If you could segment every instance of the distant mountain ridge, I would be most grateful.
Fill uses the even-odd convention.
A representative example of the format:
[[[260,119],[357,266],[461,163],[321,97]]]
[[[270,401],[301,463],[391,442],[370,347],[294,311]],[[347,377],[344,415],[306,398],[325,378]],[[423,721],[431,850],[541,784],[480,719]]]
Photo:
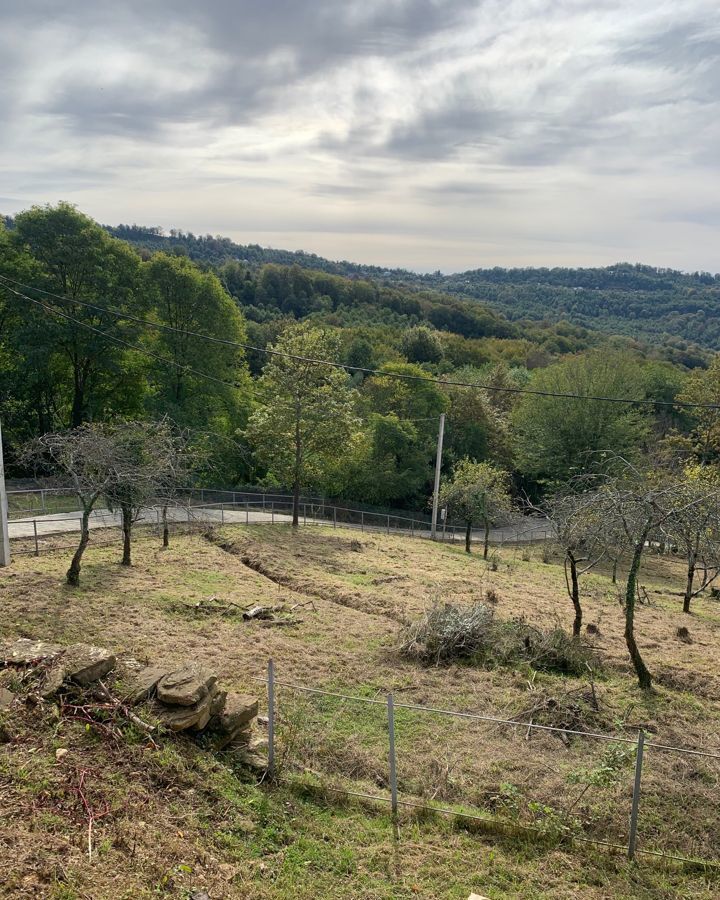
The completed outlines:
[[[241,245],[227,238],[208,235],[202,236],[175,230],[166,235],[161,229],[131,225],[107,226],[114,236],[151,251],[181,252],[210,265],[218,265],[230,259],[255,267],[271,263],[317,270],[353,278],[362,278],[384,283],[440,291],[463,298],[480,301],[514,321],[528,319],[553,323],[562,321],[610,334],[618,334],[682,351],[692,350],[693,345],[712,350],[720,350],[720,275],[705,272],[685,273],[673,269],[626,263],[596,268],[480,268],[452,274],[435,273],[421,274],[402,269],[392,269],[343,261],[332,261],[313,253],[265,248],[255,244]]]

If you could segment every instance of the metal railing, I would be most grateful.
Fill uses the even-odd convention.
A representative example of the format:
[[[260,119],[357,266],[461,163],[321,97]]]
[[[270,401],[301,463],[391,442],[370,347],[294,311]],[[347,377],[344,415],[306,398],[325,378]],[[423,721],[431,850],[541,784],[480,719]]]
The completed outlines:
[[[207,503],[189,498],[185,504],[178,503],[168,507],[168,519],[174,527],[180,523],[210,526],[232,524],[259,525],[289,524],[292,520],[292,498],[272,496],[254,500]],[[299,523],[305,526],[342,527],[356,529],[361,532],[393,534],[409,537],[429,538],[431,529],[429,521],[412,517],[373,512],[329,504],[322,500],[301,502]],[[9,525],[10,539],[14,541],[22,539],[31,540],[37,556],[42,548],[42,539],[56,534],[80,532],[83,518],[72,510],[60,514],[10,519]],[[547,541],[553,534],[546,523],[530,520],[525,523],[491,531],[490,541],[493,546],[516,545]],[[105,509],[97,509],[91,514],[89,522],[91,529],[120,527],[120,515]],[[464,542],[465,528],[453,525],[444,525],[438,532],[437,541],[454,544]],[[151,506],[140,512],[136,523],[142,526],[153,525],[160,528],[160,506]],[[482,531],[473,531],[473,541],[481,541],[484,535]]]
[[[639,854],[675,860],[720,869],[720,859],[699,858],[639,845],[644,766],[649,754],[656,753],[683,755],[720,761],[720,752],[670,745],[649,740],[642,729],[633,737],[544,725],[531,721],[521,721],[396,701],[392,691],[381,699],[360,696],[295,684],[277,678],[274,662],[269,660],[266,678],[251,675],[249,679],[266,685],[268,700],[268,775],[273,778],[278,776],[277,763],[278,756],[277,729],[282,720],[276,690],[281,687],[297,693],[318,697],[327,697],[356,704],[364,704],[386,709],[387,795],[335,787],[324,782],[320,772],[321,786],[330,792],[389,804],[395,825],[399,806],[429,811],[434,813],[532,832],[547,837],[547,833],[538,828],[516,821],[468,811],[467,807],[460,809],[420,801],[416,798],[401,797],[397,773],[397,748],[396,713],[400,710],[451,717],[504,727],[513,731],[524,730],[527,736],[533,731],[556,734],[566,739],[570,736],[586,740],[628,745],[634,752],[626,841],[606,840],[572,832],[560,835],[561,839],[599,845],[624,852],[631,861]],[[668,821],[668,826],[675,829],[677,823]]]

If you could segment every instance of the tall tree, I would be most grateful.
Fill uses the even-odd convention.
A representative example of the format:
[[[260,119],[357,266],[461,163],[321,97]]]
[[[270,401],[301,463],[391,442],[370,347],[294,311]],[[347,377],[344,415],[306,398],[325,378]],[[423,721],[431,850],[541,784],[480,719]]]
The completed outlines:
[[[521,472],[542,485],[559,485],[568,479],[597,466],[600,455],[618,454],[631,457],[642,444],[648,429],[647,419],[639,409],[631,405],[582,399],[567,399],[538,395],[527,395],[515,409],[513,420],[516,430],[518,465]],[[585,355],[574,357],[538,372],[533,378],[529,388],[542,392],[613,398],[644,398],[644,391],[636,361],[626,353],[594,351]]]
[[[356,393],[349,386],[348,376],[343,370],[330,365],[317,364],[308,360],[338,360],[340,352],[339,340],[328,333],[304,323],[287,328],[272,348],[278,355],[271,356],[264,369],[260,384],[261,404],[252,415],[247,427],[247,435],[259,459],[278,482],[293,487],[293,527],[299,524],[299,501],[301,489],[310,484],[319,485],[333,464],[333,459],[342,453],[357,426],[355,414]]]
[[[137,313],[142,307],[139,285],[140,258],[125,242],[112,238],[99,225],[66,202],[54,206],[34,207],[17,215],[11,237],[16,247],[24,249],[34,260],[32,284],[52,294],[32,293],[47,309],[16,297],[27,325],[23,337],[49,360],[57,358],[62,364],[54,374],[68,380],[69,406],[68,422],[73,427],[111,411],[135,412],[139,407],[142,393],[136,380],[131,391],[118,391],[118,382],[126,381],[134,367],[128,364],[129,351],[119,341],[135,337],[137,327],[113,315],[83,306],[82,302]]]

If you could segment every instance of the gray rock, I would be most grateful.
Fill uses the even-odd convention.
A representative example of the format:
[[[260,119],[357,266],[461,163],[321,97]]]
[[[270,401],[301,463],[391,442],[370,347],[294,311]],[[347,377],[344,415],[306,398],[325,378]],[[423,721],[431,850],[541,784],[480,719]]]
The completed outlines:
[[[131,674],[127,679],[129,690],[128,699],[132,704],[136,704],[140,703],[152,695],[159,681],[169,673],[169,667],[157,667],[147,666]]]
[[[164,676],[157,684],[157,699],[163,703],[174,706],[194,706],[207,696],[210,690],[216,683],[216,677],[205,672],[201,667],[194,665],[189,665]]]
[[[0,650],[0,660],[5,666],[33,664],[53,659],[60,655],[64,651],[62,646],[39,640],[33,640],[24,638],[3,646]]]
[[[87,686],[105,677],[114,667],[116,663],[116,656],[105,649],[81,643],[77,643],[69,646],[58,662],[65,671],[65,680],[71,680],[82,686]]]
[[[209,692],[198,702],[190,706],[170,706],[156,700],[153,706],[153,711],[163,725],[173,731],[181,731],[192,729],[199,731],[204,729],[209,723],[211,716],[211,711],[217,689],[213,686]]]
[[[258,700],[252,696],[232,693],[227,695],[224,711],[213,719],[212,729],[222,733],[234,733],[257,717],[258,711]]]

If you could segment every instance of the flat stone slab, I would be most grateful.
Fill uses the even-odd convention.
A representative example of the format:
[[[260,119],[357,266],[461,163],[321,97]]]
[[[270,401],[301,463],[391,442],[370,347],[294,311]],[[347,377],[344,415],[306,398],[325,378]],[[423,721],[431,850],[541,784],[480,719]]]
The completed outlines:
[[[191,706],[185,705],[168,706],[156,699],[153,704],[152,710],[162,725],[171,730],[177,732],[192,729],[196,731],[201,731],[206,727],[211,717],[211,711],[216,690],[214,686],[201,700]]]
[[[157,698],[161,703],[173,706],[192,706],[200,702],[216,684],[217,678],[196,665],[189,665],[168,674],[161,678],[157,684]]]
[[[127,678],[129,690],[128,700],[133,704],[140,703],[152,695],[159,681],[169,673],[170,667],[158,667],[148,666],[142,668],[132,674]]]
[[[39,640],[32,640],[23,638],[3,646],[0,650],[0,662],[7,666],[12,665],[25,665],[37,663],[55,658],[63,652],[64,648],[59,645]]]
[[[232,734],[236,732],[244,726],[250,724],[258,715],[258,701],[256,697],[234,693],[228,693],[226,701],[224,711],[215,717],[212,724],[213,730],[223,733]]]
[[[82,686],[87,686],[105,677],[114,667],[116,663],[116,656],[103,648],[81,643],[69,645],[59,662],[66,672],[66,680],[70,679]]]
[[[46,672],[41,692],[43,697],[50,697],[60,689],[65,682],[70,681],[85,687],[105,677],[114,667],[116,663],[116,656],[103,648],[81,643],[68,646],[61,654],[56,657]]]

